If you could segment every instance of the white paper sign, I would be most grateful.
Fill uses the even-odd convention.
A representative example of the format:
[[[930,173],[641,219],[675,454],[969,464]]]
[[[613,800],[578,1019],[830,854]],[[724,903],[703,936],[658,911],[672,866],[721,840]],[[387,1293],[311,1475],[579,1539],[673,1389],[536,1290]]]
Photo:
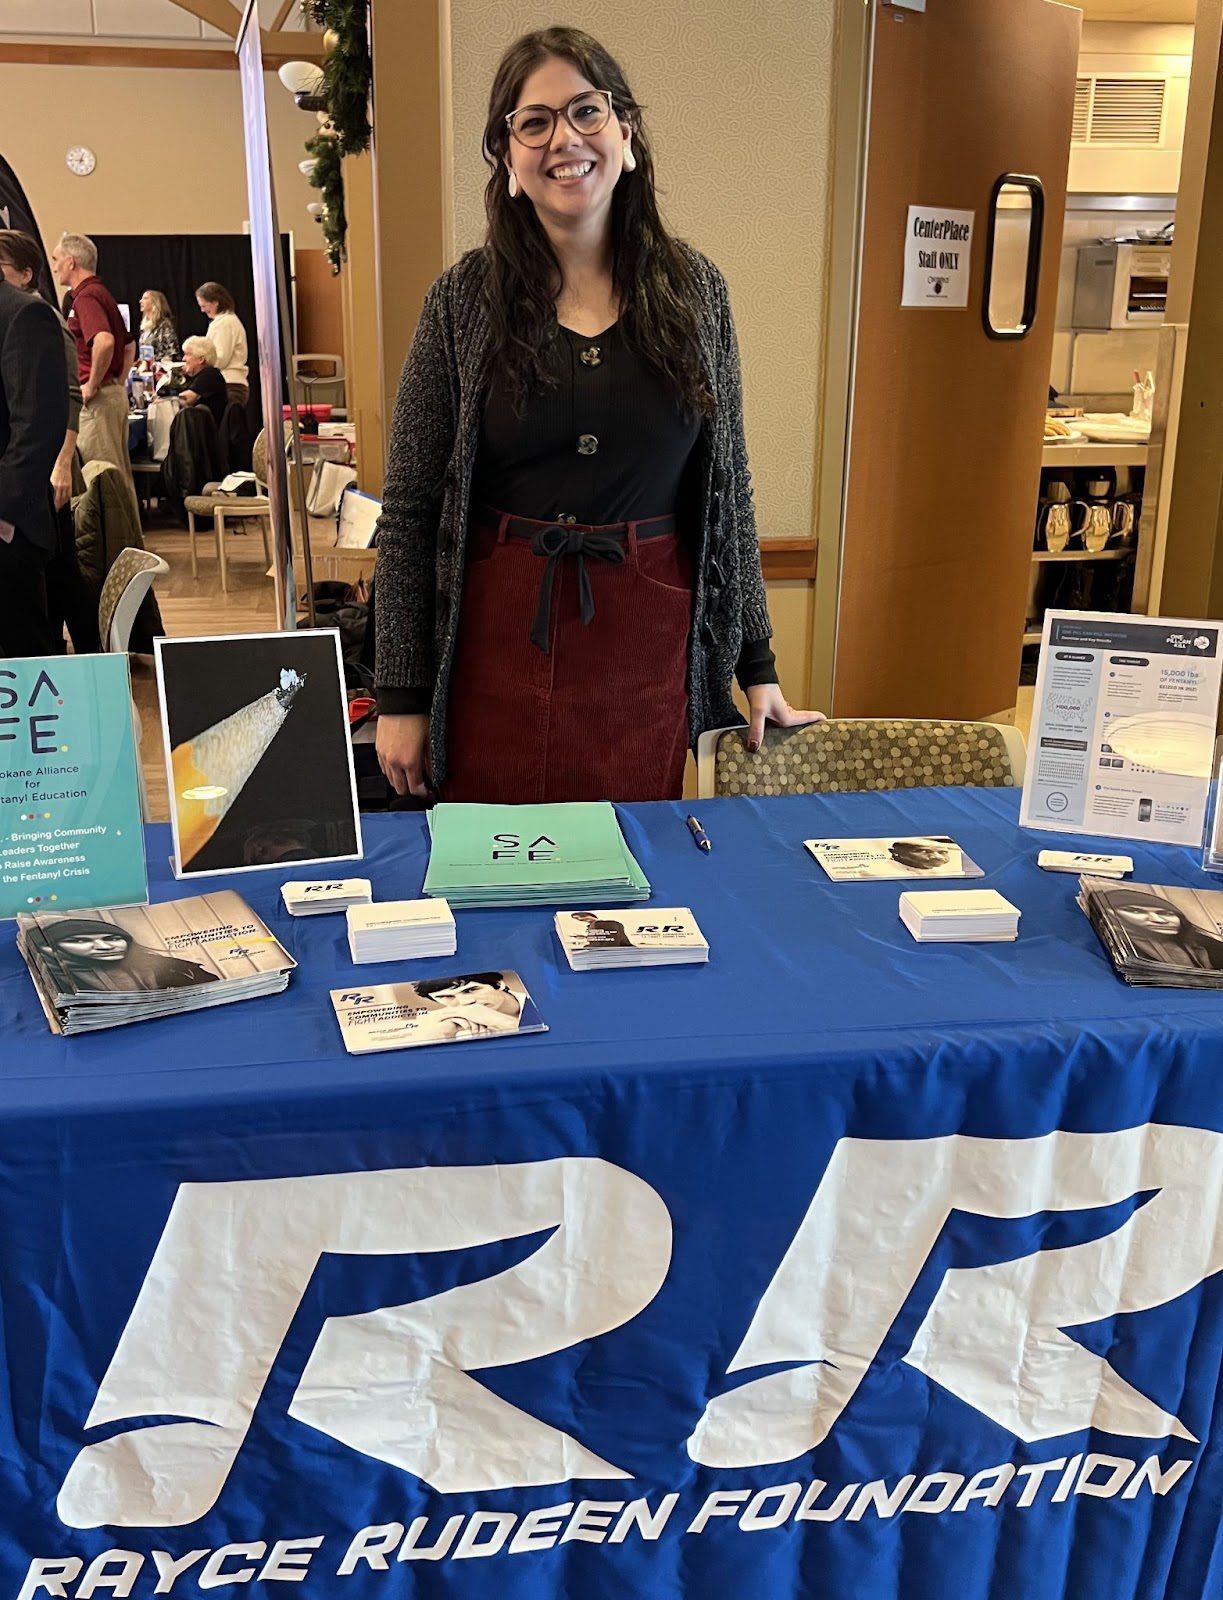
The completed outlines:
[[[1051,831],[1190,845],[1200,843],[1211,768],[1221,673],[1220,623],[1079,611],[1049,611],[1045,618],[1020,817],[1021,825]]]
[[[971,248],[975,211],[910,205],[906,229],[902,307],[943,307],[962,308],[967,307]]]

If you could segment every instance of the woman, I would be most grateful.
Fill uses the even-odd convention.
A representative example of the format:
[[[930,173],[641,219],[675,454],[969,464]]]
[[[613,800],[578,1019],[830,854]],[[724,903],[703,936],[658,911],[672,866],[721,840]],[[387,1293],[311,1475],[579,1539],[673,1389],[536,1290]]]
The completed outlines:
[[[183,343],[183,367],[185,386],[179,397],[186,406],[200,404],[211,411],[219,429],[223,421],[226,408],[230,402],[228,386],[218,368],[216,349],[211,339],[203,336],[190,336]]]
[[[217,351],[216,365],[226,384],[230,399],[245,405],[249,398],[249,376],[247,335],[242,323],[236,314],[233,297],[223,285],[209,280],[196,290],[197,306],[210,320],[208,336]]]
[[[159,291],[145,290],[140,299],[141,320],[138,343],[141,363],[147,369],[159,362],[173,362],[179,359],[179,345],[176,327],[168,301]]]
[[[1193,923],[1169,900],[1142,890],[1124,887],[1097,891],[1097,897],[1107,912],[1119,922],[1139,959],[1159,965],[1217,972],[1223,971],[1223,939]]]
[[[79,566],[71,508],[72,470],[77,443],[82,397],[75,340],[62,316],[68,399],[68,426],[51,474],[50,486],[57,515],[58,545],[44,572],[51,632],[61,650],[65,625],[77,654],[92,653],[101,650],[96,601],[84,579]],[[29,235],[8,229],[0,231],[0,276],[15,287],[36,295],[38,282],[45,259],[40,243]]]
[[[739,720],[729,695],[735,669],[751,705],[749,744],[758,749],[766,719],[787,727],[819,716],[789,708],[776,681],[743,436],[738,354],[725,283],[709,260],[667,235],[657,211],[649,137],[620,67],[597,42],[575,29],[551,28],[524,36],[504,56],[493,83],[486,131],[488,242],[444,273],[429,293],[400,382],[378,542],[377,609],[378,756],[396,792],[485,801],[678,798],[687,748],[703,729]]]
[[[67,918],[40,930],[58,961],[73,992],[94,991],[108,992],[119,991],[145,992],[217,982],[216,975],[196,963],[139,945],[129,932],[115,924],[88,918]],[[52,970],[53,980],[59,976]]]

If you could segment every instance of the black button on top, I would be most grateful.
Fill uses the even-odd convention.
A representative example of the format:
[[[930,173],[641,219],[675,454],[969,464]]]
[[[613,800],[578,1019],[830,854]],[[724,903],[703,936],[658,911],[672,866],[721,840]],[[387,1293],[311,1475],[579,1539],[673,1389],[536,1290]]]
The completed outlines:
[[[579,436],[577,443],[578,454],[588,456],[595,454],[599,447],[599,442],[596,436],[592,434],[586,433]]]

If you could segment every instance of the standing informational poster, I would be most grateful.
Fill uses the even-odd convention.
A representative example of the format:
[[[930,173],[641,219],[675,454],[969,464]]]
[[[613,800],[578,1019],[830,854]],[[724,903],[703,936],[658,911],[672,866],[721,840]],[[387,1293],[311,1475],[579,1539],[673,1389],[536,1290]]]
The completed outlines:
[[[123,654],[6,659],[0,663],[0,918],[41,911],[147,903],[148,896],[127,658]]]
[[[292,633],[155,640],[156,666],[163,722],[174,851],[173,867],[177,876],[249,869],[292,861],[298,863],[358,858],[362,849],[339,639],[335,630],[297,630]]]
[[[260,383],[267,452],[267,489],[273,538],[273,571],[278,619],[283,630],[294,630],[297,616],[287,462],[281,443],[287,435],[282,419],[282,403],[292,398],[285,376],[292,368],[294,346],[284,259],[281,250],[271,161],[257,0],[247,0],[235,43],[241,87]],[[303,473],[297,472],[295,489],[300,528],[306,616],[311,627],[315,621],[312,565]],[[302,461],[301,439],[296,407],[291,407],[289,431],[294,461]]]
[[[963,308],[968,304],[971,247],[975,218],[975,211],[910,205],[905,234],[902,307],[940,307]]]
[[[1038,829],[1197,846],[1201,839],[1211,768],[1221,672],[1219,623],[1104,613],[1049,611],[1045,618],[1020,817],[1021,825]]]

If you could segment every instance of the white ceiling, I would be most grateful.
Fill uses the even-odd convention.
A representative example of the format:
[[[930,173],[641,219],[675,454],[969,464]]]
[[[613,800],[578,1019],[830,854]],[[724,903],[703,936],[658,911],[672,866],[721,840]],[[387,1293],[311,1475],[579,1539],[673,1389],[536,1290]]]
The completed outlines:
[[[145,43],[172,40],[223,40],[229,36],[195,18],[169,0],[2,0],[0,37],[26,36],[113,39],[137,39]],[[304,26],[299,7],[295,3],[285,23],[286,28],[298,29]],[[259,8],[265,28],[278,8],[266,0],[260,0]],[[235,5],[235,24],[242,10]]]
[[[1191,23],[1195,20],[1196,0],[1065,0],[1066,4],[1071,4],[1082,10],[1085,20],[1095,22],[1168,23]]]

